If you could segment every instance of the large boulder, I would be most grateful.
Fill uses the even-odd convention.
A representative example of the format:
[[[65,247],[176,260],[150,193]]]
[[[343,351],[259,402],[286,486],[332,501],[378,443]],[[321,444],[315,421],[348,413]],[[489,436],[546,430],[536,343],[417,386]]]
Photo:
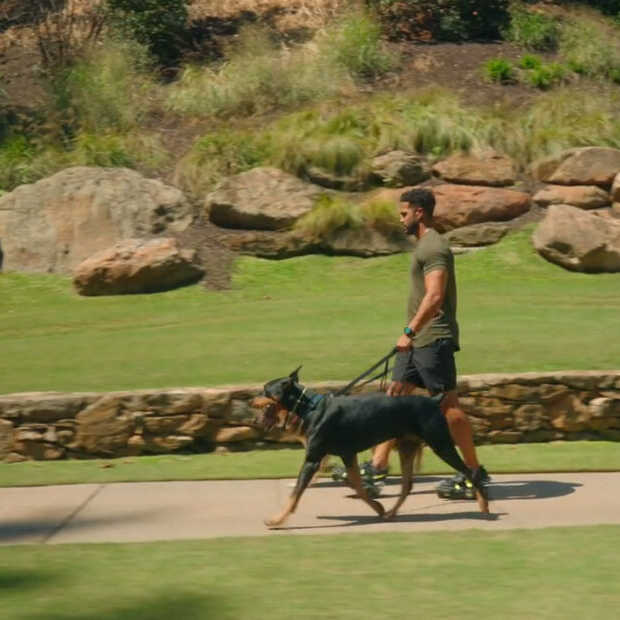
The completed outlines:
[[[599,217],[581,209],[567,205],[551,205],[548,210],[546,217],[538,224],[533,236],[533,242],[537,251],[548,260],[570,270],[594,273],[620,271],[620,221],[610,217]]]
[[[578,207],[584,209],[594,209],[609,206],[610,202],[610,196],[608,192],[597,186],[582,186],[576,185],[572,186],[552,185],[548,185],[541,189],[534,195],[532,200],[537,204],[544,207],[554,204],[566,204]]]
[[[37,183],[21,186],[0,198],[0,237],[3,243],[5,270],[68,273],[82,261],[93,254],[127,238],[153,236],[167,231],[172,233],[181,232],[189,226],[193,218],[190,205],[181,191],[156,180],[146,178],[131,169],[76,167],[67,169]]]
[[[405,236],[388,235],[367,227],[337,230],[321,238],[308,238],[298,231],[271,233],[260,231],[246,232],[228,239],[228,245],[232,250],[264,258],[281,259],[313,253],[322,253],[366,257],[387,255],[411,250],[410,242]]]
[[[276,230],[289,227],[300,217],[311,211],[316,200],[324,190],[276,168],[260,167],[224,179],[213,192],[207,196],[205,205],[211,221],[215,224],[227,228],[267,230]]]
[[[226,240],[227,246],[234,251],[262,258],[277,259],[284,259],[312,253],[319,250],[315,241],[306,238],[294,230],[273,232],[263,231],[244,231],[234,235],[230,235]]]
[[[505,236],[509,229],[508,225],[494,222],[471,225],[452,230],[444,235],[450,246],[463,247],[477,247],[491,245],[498,242]]]
[[[539,160],[532,165],[532,173],[537,180],[548,183],[563,185],[595,185],[608,189],[612,184],[615,177],[620,171],[620,149],[605,147],[582,147],[564,151],[558,155]]]
[[[611,189],[611,200],[614,205],[620,203],[620,171],[614,179]]]
[[[304,173],[304,177],[311,183],[324,188],[340,191],[351,192],[356,192],[363,191],[369,187],[369,175],[341,175],[329,170],[316,166],[309,166]]]
[[[530,196],[526,193],[500,188],[444,184],[433,188],[436,200],[434,216],[436,228],[442,233],[460,227],[485,222],[511,220],[527,212],[530,207]]]
[[[113,247],[97,253],[79,264],[74,271],[73,282],[78,292],[83,295],[100,295],[160,292],[196,282],[204,275],[204,270],[196,261],[196,251],[179,249],[176,239],[166,238],[158,238],[150,240],[133,239],[120,242]]]
[[[335,231],[320,240],[320,246],[324,253],[339,255],[348,255],[364,257],[387,255],[410,251],[412,247],[410,240],[403,235],[388,235],[368,227],[361,227],[357,228],[347,229]]]
[[[415,154],[400,150],[394,150],[378,156],[374,157],[371,163],[372,178],[387,187],[401,187],[418,184],[430,178],[431,174],[430,168],[425,158]]]
[[[432,169],[435,175],[450,183],[484,186],[507,186],[514,185],[517,177],[516,166],[511,158],[492,151],[476,154],[457,153],[435,164]]]

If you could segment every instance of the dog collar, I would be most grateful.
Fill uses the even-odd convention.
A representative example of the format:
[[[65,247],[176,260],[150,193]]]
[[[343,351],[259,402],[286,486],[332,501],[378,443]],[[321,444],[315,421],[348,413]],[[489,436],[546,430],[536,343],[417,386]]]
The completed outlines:
[[[307,389],[305,386],[295,403],[293,408],[290,413],[294,415],[297,409],[297,408],[302,400],[305,393]]]

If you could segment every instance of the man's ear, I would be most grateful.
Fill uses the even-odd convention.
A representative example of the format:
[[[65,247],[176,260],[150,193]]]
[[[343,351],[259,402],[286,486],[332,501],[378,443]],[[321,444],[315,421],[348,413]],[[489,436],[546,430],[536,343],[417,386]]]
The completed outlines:
[[[290,379],[295,382],[298,382],[299,379],[298,374],[299,370],[303,367],[300,365],[299,367],[292,372],[289,376]]]

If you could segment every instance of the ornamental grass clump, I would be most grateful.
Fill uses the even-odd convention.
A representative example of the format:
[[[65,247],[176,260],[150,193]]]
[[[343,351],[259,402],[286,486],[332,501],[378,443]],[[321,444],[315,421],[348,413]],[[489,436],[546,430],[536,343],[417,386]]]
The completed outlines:
[[[295,231],[312,239],[320,240],[338,231],[363,227],[364,222],[358,207],[342,199],[324,195],[318,199],[313,209],[297,221],[294,226]]]
[[[283,47],[276,42],[267,30],[254,26],[243,29],[228,54],[227,60],[219,65],[186,67],[178,81],[169,87],[166,106],[170,111],[187,116],[210,117],[248,117],[256,114],[287,109],[334,96],[351,84],[344,70],[322,58],[311,45]]]

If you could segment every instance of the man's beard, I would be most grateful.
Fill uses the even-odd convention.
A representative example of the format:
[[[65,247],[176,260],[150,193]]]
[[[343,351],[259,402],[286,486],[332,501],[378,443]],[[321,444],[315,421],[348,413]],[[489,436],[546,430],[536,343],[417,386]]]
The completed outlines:
[[[417,235],[419,231],[420,222],[416,221],[409,226],[406,231],[407,235]]]

